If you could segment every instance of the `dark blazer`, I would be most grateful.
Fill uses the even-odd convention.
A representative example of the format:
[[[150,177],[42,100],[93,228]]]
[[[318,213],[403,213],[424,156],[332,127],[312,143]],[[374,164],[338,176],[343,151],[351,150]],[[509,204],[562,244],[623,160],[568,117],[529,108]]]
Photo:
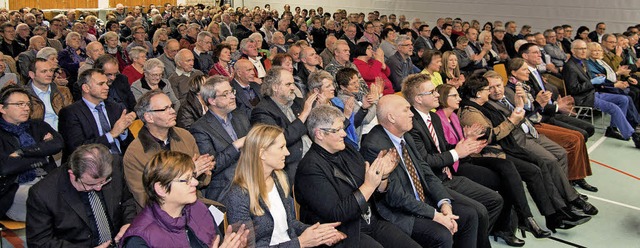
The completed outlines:
[[[96,122],[91,111],[82,99],[62,109],[59,113],[59,130],[65,142],[63,153],[62,161],[66,162],[70,154],[79,146],[85,144],[98,143],[109,147],[110,145],[105,134],[100,137],[98,127],[99,123]],[[112,127],[120,117],[124,108],[119,104],[108,100],[104,101],[108,119]],[[128,131],[126,139],[120,139],[120,137],[112,137],[120,141],[120,149],[123,155],[128,146],[133,140],[132,134]]]
[[[598,36],[595,30],[593,31],[592,31],[588,34],[588,38],[593,42],[595,42],[599,43]]]
[[[203,107],[197,97],[197,93],[189,91],[186,96],[180,103],[180,107],[177,113],[176,126],[186,129],[189,129],[193,123],[200,119],[203,115]]]
[[[214,200],[218,201],[222,198],[222,194],[232,183],[235,172],[236,165],[240,155],[240,151],[233,146],[233,141],[221,124],[211,111],[207,111],[205,115],[194,123],[189,130],[194,137],[196,141],[200,154],[209,154],[215,157],[216,165],[212,173],[212,179],[205,192],[205,197]],[[248,118],[241,110],[237,109],[231,112],[231,124],[238,138],[246,136],[251,127]]]
[[[17,67],[18,71],[22,77],[21,79],[27,81],[29,81],[30,77],[28,72],[30,71],[29,68],[31,64],[35,61],[37,51],[36,51],[32,49],[23,52],[18,55],[16,60],[17,64]]]
[[[357,49],[356,43],[352,42],[346,35],[347,34],[344,34],[339,38],[346,41],[347,42],[351,52],[350,55],[350,61],[354,61],[352,60],[356,57],[355,55],[356,47]],[[306,82],[306,79],[305,80]]]
[[[108,100],[115,102],[120,104],[126,108],[128,112],[133,111],[136,104],[136,100],[131,90],[131,86],[129,85],[127,76],[122,74],[118,74],[112,83],[109,88]]]
[[[94,240],[98,234],[96,228],[90,222],[88,214],[91,210],[86,209],[80,194],[71,184],[67,166],[63,165],[55,170],[31,188],[27,201],[26,235],[28,247],[95,247]],[[122,226],[131,222],[135,216],[135,202],[124,181],[121,159],[114,155],[112,181],[102,187],[103,201],[110,221],[111,232],[114,237]]]
[[[558,91],[556,87],[546,82],[542,82],[542,83],[547,91],[551,91],[552,95],[551,99],[553,104],[547,104],[543,109],[538,102],[533,102],[536,108],[542,109],[542,114],[547,117],[555,115],[556,111],[556,104],[557,106],[556,100],[559,96]],[[541,90],[542,92],[542,87],[540,87],[540,84],[533,73],[529,73],[529,80],[525,82],[531,89],[530,93],[534,99]],[[542,73],[540,76],[542,77]]]
[[[294,164],[301,160],[302,156],[303,143],[301,137],[308,133],[305,125],[301,120],[297,118],[292,122],[285,115],[276,104],[269,96],[265,96],[256,107],[251,111],[250,122],[252,126],[258,123],[270,124],[278,126],[284,129],[284,134],[290,155],[286,157],[286,165]],[[303,100],[300,98],[296,98],[293,102],[291,109],[296,117],[302,112],[304,104]],[[288,176],[292,177],[295,175],[290,175]]]
[[[13,203],[14,197],[19,185],[16,181],[18,175],[33,168],[41,167],[48,172],[57,167],[53,158],[51,157],[61,151],[64,145],[62,136],[46,123],[43,121],[29,120],[27,122],[30,126],[27,132],[34,138],[36,144],[29,147],[21,148],[19,138],[1,128],[0,129],[0,217],[4,216]],[[22,149],[23,155],[19,157],[10,157],[9,155],[17,151],[18,149]],[[44,141],[44,136],[48,133],[52,134],[54,139]]]
[[[582,70],[582,67],[573,57],[566,62],[562,72],[563,78],[565,82],[566,86],[567,94],[573,96],[576,106],[582,106],[593,107],[595,99],[595,89],[587,73]],[[587,63],[584,60],[583,63]]]
[[[452,51],[455,47],[457,42],[457,38],[458,36],[454,34],[451,34],[450,39],[452,44],[450,44],[446,38],[442,35],[439,36],[439,39],[442,39],[444,42],[442,46],[439,50],[444,53],[444,52],[448,51]]]
[[[406,233],[411,234],[414,224],[415,218],[422,218],[433,219],[436,209],[432,206],[437,206],[438,202],[444,198],[454,200],[442,184],[442,181],[434,175],[430,168],[420,157],[412,137],[406,132],[404,136],[409,154],[415,166],[421,180],[427,202],[423,202],[416,200],[411,184],[411,180],[405,170],[401,159],[399,164],[389,176],[387,191],[383,198],[382,203],[378,205],[378,211],[383,218],[395,224]],[[366,160],[372,163],[375,159],[380,151],[391,148],[395,148],[391,140],[381,125],[377,125],[367,134],[361,144],[361,152]]]
[[[425,38],[421,36],[417,38],[414,45],[415,51],[413,51],[417,53],[418,50],[423,49],[426,51],[427,50],[431,49],[435,49],[435,45],[433,43],[430,39],[431,38]],[[438,28],[434,28],[434,30],[436,29]]]
[[[248,244],[248,247],[270,247],[269,245],[274,227],[274,222],[270,210],[262,200],[258,201],[265,213],[261,216],[257,216],[250,213],[250,204],[248,192],[237,185],[232,185],[227,195],[222,199],[222,203],[226,206],[234,206],[229,208],[226,215],[229,225],[241,224],[245,224],[247,228],[251,231]],[[287,215],[288,233],[290,241],[279,244],[277,247],[284,248],[293,247],[300,247],[298,236],[310,226],[296,220],[294,212],[294,202],[292,194],[285,198],[283,190],[276,177],[272,175],[277,189],[285,209]],[[255,244],[250,243],[255,240]]]
[[[431,169],[436,176],[443,180],[448,176],[441,171],[446,167],[452,166],[454,162],[452,154],[448,152],[451,148],[446,142],[441,121],[438,115],[433,112],[428,112],[431,118],[432,123],[439,141],[438,144],[442,152],[438,152],[436,145],[427,127],[426,123],[414,107],[410,107],[413,114],[413,127],[409,132],[415,143],[419,155]]]
[[[251,116],[251,112],[254,107],[251,104],[243,95],[244,94],[242,86],[238,83],[236,79],[233,79],[231,83],[232,88],[237,91],[236,92],[236,101],[237,107],[235,108],[242,110],[247,117]],[[263,98],[261,91],[261,85],[258,84],[254,82],[250,82],[249,87],[254,91],[256,95],[259,98],[260,102]]]

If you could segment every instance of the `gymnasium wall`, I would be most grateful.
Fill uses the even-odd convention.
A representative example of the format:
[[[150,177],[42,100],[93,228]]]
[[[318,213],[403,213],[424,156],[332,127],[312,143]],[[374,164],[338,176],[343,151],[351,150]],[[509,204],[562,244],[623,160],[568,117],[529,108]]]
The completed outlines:
[[[337,8],[345,9],[349,12],[362,12],[366,14],[370,11],[377,10],[384,14],[405,14],[410,22],[414,17],[418,17],[432,26],[438,17],[459,17],[465,20],[477,19],[482,24],[488,21],[501,20],[505,22],[509,20],[515,20],[519,28],[524,24],[532,25],[534,33],[561,24],[571,24],[575,31],[578,26],[585,25],[593,31],[596,23],[600,21],[607,23],[607,32],[620,32],[625,31],[627,26],[640,23],[640,6],[636,0],[581,0],[575,1],[559,0],[537,0],[533,1],[517,0],[443,0],[439,1],[425,0],[327,0],[320,1],[300,0],[293,1],[273,0],[275,1],[247,0],[241,1],[235,0],[236,5],[244,4],[249,7],[258,6],[263,7],[265,3],[270,3],[273,9],[277,9],[281,14],[285,3],[291,4],[293,10],[296,5],[305,8],[317,8],[321,3],[326,12],[332,13]]]

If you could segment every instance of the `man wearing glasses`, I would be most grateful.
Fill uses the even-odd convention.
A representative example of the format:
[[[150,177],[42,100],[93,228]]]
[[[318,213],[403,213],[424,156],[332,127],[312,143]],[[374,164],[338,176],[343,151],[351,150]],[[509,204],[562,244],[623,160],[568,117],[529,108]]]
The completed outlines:
[[[415,67],[410,58],[413,53],[413,46],[412,41],[410,36],[404,35],[399,35],[395,42],[398,44],[398,49],[396,53],[389,57],[386,61],[386,63],[390,69],[391,73],[389,79],[391,80],[395,92],[400,92],[402,85],[402,80],[408,76],[413,73],[414,67]]]
[[[62,162],[66,161],[74,150],[81,145],[85,144],[98,143],[109,147],[112,154],[123,154],[133,137],[128,131],[128,128],[135,119],[137,114],[130,112],[129,114],[123,106],[107,99],[109,90],[108,80],[103,71],[99,69],[90,69],[80,74],[77,83],[82,91],[82,99],[61,110],[59,116],[59,129],[65,141],[65,148],[63,152]]]
[[[121,161],[110,154],[109,148],[101,144],[89,144],[78,147],[71,155],[67,164],[55,169],[46,177],[31,188],[27,202],[27,244],[32,247],[115,247],[135,216],[135,204],[130,192],[124,182]]]
[[[588,34],[588,38],[593,42],[595,42],[602,43],[603,37],[605,33],[606,29],[606,25],[604,22],[600,22],[598,23],[597,24],[595,30]]]
[[[199,186],[204,187],[209,184],[211,177],[211,172],[215,165],[213,156],[206,154],[201,156],[193,136],[186,130],[175,126],[176,120],[177,112],[170,98],[160,90],[156,89],[147,92],[140,97],[135,107],[135,111],[144,124],[137,137],[131,144],[124,155],[123,160],[127,184],[138,204],[137,210],[140,211],[145,206],[146,198],[145,191],[141,180],[145,164],[158,152],[164,150],[178,151],[187,154],[192,155],[196,166],[196,172],[199,182]],[[204,201],[207,205],[212,203]]]

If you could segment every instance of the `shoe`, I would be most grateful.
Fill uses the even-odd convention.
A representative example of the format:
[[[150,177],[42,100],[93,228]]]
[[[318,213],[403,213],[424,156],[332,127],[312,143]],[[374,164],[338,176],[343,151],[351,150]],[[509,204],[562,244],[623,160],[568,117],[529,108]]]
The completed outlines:
[[[569,207],[562,209],[560,209],[558,213],[563,224],[567,224],[575,226],[583,224],[587,222],[591,219],[591,216],[583,215],[572,212]]]
[[[556,229],[570,229],[576,226],[565,222],[563,222],[563,217],[561,217],[558,213],[554,213],[553,215],[545,216],[546,227],[553,233],[557,233]]]
[[[597,192],[598,190],[598,188],[587,183],[585,179],[577,179],[579,180],[575,180],[571,181],[572,185],[576,186],[576,185],[585,190],[593,192]]]
[[[514,247],[521,247],[525,245],[525,241],[516,237],[515,234],[509,231],[498,231],[494,233],[493,232],[494,240],[495,241],[497,241],[498,237],[504,240],[507,245]]]
[[[586,201],[585,201],[580,198],[577,199],[571,202],[571,206],[572,205],[583,211],[585,214],[590,215],[595,215],[599,212],[597,208],[591,204]]]
[[[524,239],[527,236],[524,234],[524,230],[525,231],[531,232],[536,238],[546,238],[550,236],[551,236],[551,232],[545,230],[540,227],[537,223],[533,217],[528,217],[524,220],[524,224],[519,227],[522,233]]]
[[[606,128],[605,135],[607,137],[608,137],[617,139],[622,140],[628,141],[630,139],[625,139],[621,133],[616,129],[610,126]]]
[[[583,201],[588,201],[588,199],[589,199],[587,195],[581,194],[579,194],[581,199],[585,200]]]
[[[636,148],[640,148],[640,133],[636,133],[638,132],[632,134],[632,139],[634,143]]]

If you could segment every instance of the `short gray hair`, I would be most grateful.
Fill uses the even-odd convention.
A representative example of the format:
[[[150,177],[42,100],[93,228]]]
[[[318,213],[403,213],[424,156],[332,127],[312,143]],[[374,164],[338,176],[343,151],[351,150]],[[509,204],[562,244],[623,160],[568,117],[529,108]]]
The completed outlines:
[[[241,41],[239,46],[239,50],[242,51],[245,49],[249,42],[254,43],[255,43],[255,40],[251,38],[246,38]]]
[[[147,60],[144,64],[143,69],[144,73],[146,73],[151,70],[157,67],[161,68],[164,71],[165,66],[164,65],[162,61],[156,58],[154,58]]]
[[[65,40],[65,44],[67,44],[68,46],[69,41],[75,36],[81,39],[82,39],[82,36],[77,32],[69,32],[66,37]]]
[[[145,125],[147,123],[145,119],[144,114],[150,110],[151,98],[155,96],[161,94],[165,94],[159,89],[155,89],[145,93],[139,98],[137,103],[134,108],[134,110],[136,114]]]
[[[228,78],[224,76],[219,75],[215,75],[207,79],[204,85],[202,85],[200,90],[200,94],[203,100],[208,107],[209,103],[209,99],[215,99],[217,94],[216,90],[218,86],[219,85],[223,83],[228,83],[230,82]]]
[[[400,44],[400,43],[405,41],[407,40],[412,41],[412,38],[407,35],[398,35],[395,42],[397,43],[395,44]]]
[[[113,158],[107,147],[101,144],[87,144],[79,147],[70,155],[68,165],[69,163],[69,168],[75,176],[77,181],[83,174],[88,173],[89,176],[94,179],[108,177],[112,172],[112,166]]]
[[[146,57],[147,51],[148,53],[147,49],[146,49],[142,47],[137,46],[132,48],[131,49],[129,52],[130,58],[135,59],[136,59],[142,54],[144,54]]]
[[[309,137],[315,142],[315,132],[318,128],[322,128],[329,127],[333,124],[335,120],[340,118],[344,119],[344,114],[336,107],[329,105],[320,105],[312,109],[307,119],[306,124]]]
[[[237,38],[238,37],[232,36],[227,36],[225,40],[226,42],[235,41],[237,43],[239,42]]]
[[[273,87],[280,84],[282,79],[281,75],[284,70],[288,73],[290,73],[284,67],[278,66],[273,66],[267,73],[265,77],[263,78],[263,82],[261,86],[261,91],[262,95],[267,96],[273,96],[274,90],[273,92]]]
[[[49,57],[53,55],[57,57],[58,55],[58,51],[55,49],[51,47],[46,47],[37,52],[36,57],[48,60]]]
[[[323,84],[323,80],[328,79],[333,83],[334,79],[332,75],[328,72],[324,70],[318,70],[316,71],[311,73],[308,78],[307,83],[309,90],[310,91],[321,88]]]
[[[199,41],[203,41],[205,37],[213,37],[212,33],[211,33],[207,31],[202,31],[198,33],[196,40]]]

